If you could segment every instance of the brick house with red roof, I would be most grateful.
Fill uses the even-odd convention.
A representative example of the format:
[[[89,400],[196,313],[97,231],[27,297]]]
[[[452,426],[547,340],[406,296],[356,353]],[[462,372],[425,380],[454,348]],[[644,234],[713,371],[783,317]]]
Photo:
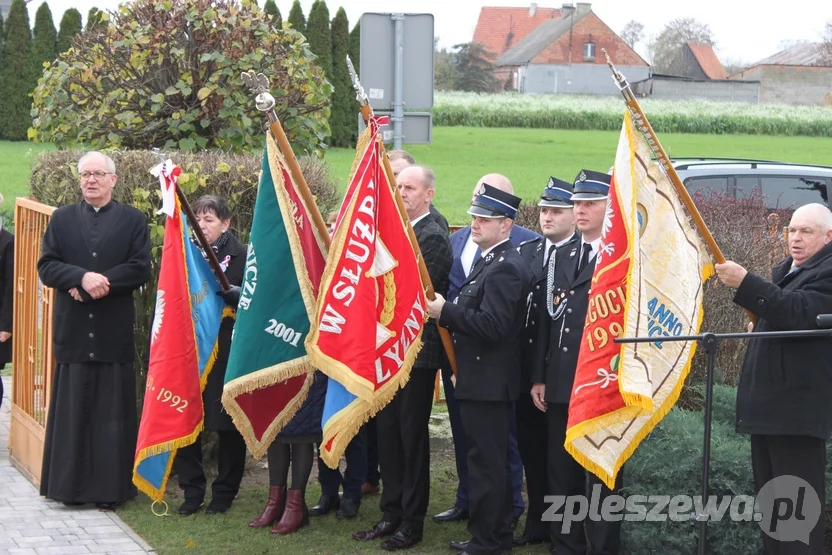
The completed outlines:
[[[678,50],[678,54],[674,58],[666,74],[677,77],[683,77],[698,80],[723,80],[728,79],[728,74],[716,54],[711,44],[689,42]]]
[[[507,88],[526,93],[593,94],[613,95],[620,93],[613,82],[602,49],[606,49],[612,60],[631,82],[647,78],[650,73],[650,66],[591,10],[591,3],[564,4],[560,9],[542,8],[533,3],[529,9],[482,7],[473,42],[480,42],[490,51],[497,55],[495,76],[500,84],[499,89]]]

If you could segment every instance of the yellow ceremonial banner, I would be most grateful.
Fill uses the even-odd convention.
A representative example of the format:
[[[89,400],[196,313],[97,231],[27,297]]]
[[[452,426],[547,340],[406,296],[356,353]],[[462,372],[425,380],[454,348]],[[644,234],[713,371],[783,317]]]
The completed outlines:
[[[594,272],[587,316],[570,404],[565,447],[584,467],[598,476],[612,489],[620,469],[642,440],[668,412],[677,400],[689,370],[696,346],[694,341],[662,342],[663,337],[697,334],[702,323],[703,282],[713,273],[713,266],[703,240],[691,223],[671,182],[651,156],[651,150],[634,125],[629,112],[625,112],[613,173],[610,195],[598,263]],[[656,337],[656,342],[616,344],[614,337],[648,337]]]

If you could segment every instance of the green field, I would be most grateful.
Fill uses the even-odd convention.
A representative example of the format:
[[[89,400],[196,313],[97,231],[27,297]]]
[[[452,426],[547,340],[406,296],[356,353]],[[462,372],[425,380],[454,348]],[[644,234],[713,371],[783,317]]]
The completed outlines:
[[[466,212],[472,191],[478,179],[486,173],[498,172],[508,175],[520,197],[531,200],[537,197],[551,175],[569,181],[583,168],[606,172],[613,164],[619,133],[612,131],[590,131],[448,127],[436,127],[433,131],[433,144],[406,147],[419,162],[432,167],[437,175],[436,204],[452,224],[465,224],[469,221]],[[832,138],[734,135],[662,134],[659,139],[670,156],[708,156],[771,159],[797,163],[832,164]],[[27,194],[26,182],[30,166],[36,153],[47,147],[23,143],[0,142],[0,165],[4,170],[0,179],[0,190],[8,197]],[[343,188],[354,156],[354,150],[331,148],[325,156]]]

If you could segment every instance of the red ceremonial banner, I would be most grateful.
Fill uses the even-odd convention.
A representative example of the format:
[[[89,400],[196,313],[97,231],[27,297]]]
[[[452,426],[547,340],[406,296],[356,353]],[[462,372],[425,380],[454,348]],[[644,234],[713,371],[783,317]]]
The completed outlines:
[[[178,200],[176,200],[173,215],[166,218],[162,258],[157,293],[156,312],[153,323],[146,388],[136,450],[136,460],[191,444],[202,429],[203,413],[200,372],[186,265],[185,242]]]
[[[312,363],[343,385],[349,392],[379,408],[388,402],[398,388],[409,376],[409,371],[421,346],[421,335],[425,317],[426,303],[415,253],[397,205],[394,190],[381,165],[377,128],[373,126],[375,130],[359,162],[347,191],[332,245],[318,303],[318,326],[314,327],[307,340],[307,347]]]
[[[618,196],[613,173],[609,201],[606,212],[601,243],[591,284],[587,313],[570,404],[567,428],[605,418],[609,414],[626,406],[618,388],[618,369],[621,346],[613,341],[622,334],[624,327],[624,313],[631,247]]]

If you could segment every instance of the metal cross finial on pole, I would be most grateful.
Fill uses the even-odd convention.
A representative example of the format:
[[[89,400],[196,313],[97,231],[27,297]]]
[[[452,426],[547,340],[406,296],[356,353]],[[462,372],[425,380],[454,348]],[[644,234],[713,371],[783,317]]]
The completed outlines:
[[[269,92],[269,80],[263,73],[256,74],[251,70],[241,73],[241,79],[252,92],[256,94],[255,103],[258,110],[266,114],[270,124],[270,130],[278,144],[279,148],[282,153],[295,184],[307,207],[308,213],[317,232],[318,238],[328,249],[330,244],[330,237],[328,229],[303,174],[286,135],[274,110],[276,104],[275,99]]]
[[[191,229],[203,251],[208,262],[223,290],[228,290],[232,287],[221,267],[216,255],[207,240],[187,199],[178,184],[174,182],[175,193],[180,202],[180,206],[188,221]],[[173,166],[167,168],[167,164],[170,160],[167,153],[158,148],[152,148],[151,153],[159,158],[163,174],[173,171]]]
[[[353,86],[356,92],[356,99],[360,106],[367,106],[369,102],[368,98],[360,82],[356,71],[349,55],[346,56],[346,61]]]
[[[263,73],[255,74],[253,70],[241,74],[242,79],[252,92],[256,93],[255,103],[258,110],[263,112],[267,112],[270,120],[276,121],[276,115],[274,114],[275,100],[273,96],[269,93],[269,83],[268,79]]]
[[[612,78],[615,82],[617,86],[624,96],[627,101],[635,98],[626,79],[615,67],[606,49],[602,48],[602,52],[606,59],[607,64],[610,68],[613,74]]]

